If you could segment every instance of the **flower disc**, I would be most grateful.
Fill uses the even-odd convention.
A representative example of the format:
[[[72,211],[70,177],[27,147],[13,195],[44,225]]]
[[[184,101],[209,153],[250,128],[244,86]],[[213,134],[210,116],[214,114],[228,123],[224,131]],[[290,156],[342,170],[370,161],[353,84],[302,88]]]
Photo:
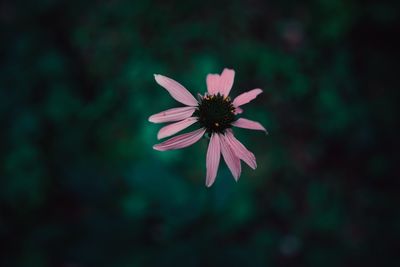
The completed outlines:
[[[231,100],[229,97],[225,97],[219,94],[213,95],[207,95],[203,98],[201,100],[196,111],[195,110],[194,116],[197,116],[199,119],[199,123],[206,129],[208,133],[218,132],[223,134],[226,129],[231,127],[231,123],[235,120],[235,109]]]

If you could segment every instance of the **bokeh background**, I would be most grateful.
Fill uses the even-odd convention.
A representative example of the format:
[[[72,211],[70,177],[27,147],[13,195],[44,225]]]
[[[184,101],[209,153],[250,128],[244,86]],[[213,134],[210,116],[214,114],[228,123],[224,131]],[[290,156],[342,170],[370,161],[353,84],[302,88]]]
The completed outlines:
[[[398,113],[398,69],[399,1],[312,0],[308,1],[168,1],[156,0],[62,1],[40,0],[34,1],[2,0],[0,6],[1,33],[0,112],[0,247],[0,266],[52,267],[133,266],[400,266],[398,254],[400,231],[398,169],[395,165],[400,140],[395,125]],[[270,131],[268,136],[256,131],[234,130],[239,139],[257,156],[258,168],[254,171],[244,165],[241,179],[236,184],[225,164],[221,165],[215,185],[209,189],[205,187],[205,159],[207,140],[202,140],[193,146],[179,151],[159,152],[152,149],[159,126],[146,121],[151,114],[179,105],[153,79],[153,73],[163,74],[179,81],[194,94],[206,91],[205,79],[206,73],[220,73],[225,66],[237,70],[232,96],[257,87],[264,88],[264,93],[247,106],[243,116],[259,121]]]

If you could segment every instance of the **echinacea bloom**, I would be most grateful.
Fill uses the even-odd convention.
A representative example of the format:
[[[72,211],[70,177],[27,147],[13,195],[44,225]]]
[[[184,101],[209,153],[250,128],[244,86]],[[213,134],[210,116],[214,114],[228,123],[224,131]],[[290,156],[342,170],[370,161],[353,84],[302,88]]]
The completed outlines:
[[[176,136],[153,146],[154,150],[164,151],[178,149],[190,146],[200,140],[206,133],[210,136],[206,159],[206,186],[209,187],[214,183],[219,165],[221,153],[236,182],[238,180],[241,172],[241,166],[240,159],[253,169],[257,168],[255,155],[248,150],[245,146],[234,137],[233,133],[232,126],[248,129],[266,131],[266,129],[258,122],[242,118],[237,118],[237,115],[243,112],[241,106],[248,103],[257,97],[263,91],[257,88],[241,94],[232,101],[229,96],[234,80],[235,71],[225,68],[221,74],[208,74],[206,79],[207,91],[203,96],[199,94],[199,100],[196,100],[193,96],[187,89],[177,82],[167,77],[156,74],[154,76],[157,83],[166,89],[175,100],[185,105],[185,107],[173,108],[153,115],[149,117],[149,121],[154,123],[175,122],[160,129],[157,136],[159,140],[175,134],[196,123],[201,127],[194,131]]]

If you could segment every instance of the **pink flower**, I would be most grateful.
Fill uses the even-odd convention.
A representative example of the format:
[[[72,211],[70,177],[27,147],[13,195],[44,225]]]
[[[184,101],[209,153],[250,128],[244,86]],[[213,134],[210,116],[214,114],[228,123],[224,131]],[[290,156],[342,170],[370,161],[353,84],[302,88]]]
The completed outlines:
[[[253,169],[257,167],[255,155],[233,136],[232,126],[248,129],[266,131],[266,130],[260,123],[243,118],[236,118],[238,114],[243,112],[241,106],[248,103],[257,97],[263,91],[257,88],[241,94],[231,101],[229,94],[233,84],[235,72],[233,70],[225,68],[221,74],[208,74],[206,80],[208,92],[201,96],[200,93],[197,101],[187,89],[177,82],[167,77],[156,74],[154,75],[156,82],[167,90],[174,99],[186,106],[184,107],[173,108],[153,115],[149,117],[149,121],[155,123],[174,122],[160,129],[157,136],[159,140],[175,134],[196,123],[201,127],[194,131],[176,136],[153,146],[155,150],[163,151],[183,148],[191,145],[199,141],[201,137],[207,133],[210,137],[206,159],[206,166],[207,170],[206,179],[206,186],[210,187],[214,182],[217,174],[221,153],[236,182],[238,180],[241,172],[241,166],[240,159]]]

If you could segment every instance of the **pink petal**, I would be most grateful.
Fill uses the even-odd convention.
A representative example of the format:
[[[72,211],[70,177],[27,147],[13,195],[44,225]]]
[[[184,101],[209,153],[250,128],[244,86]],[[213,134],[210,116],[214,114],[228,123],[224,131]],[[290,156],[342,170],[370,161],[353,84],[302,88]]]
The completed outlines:
[[[233,104],[235,107],[239,107],[240,106],[248,103],[257,97],[262,91],[261,89],[257,88],[241,94],[234,99]]]
[[[206,163],[207,172],[206,179],[206,186],[209,187],[214,183],[217,173],[220,160],[220,139],[219,134],[213,133],[211,136],[207,152]]]
[[[206,80],[208,92],[211,95],[217,94],[219,91],[220,75],[216,74],[208,74]]]
[[[231,130],[227,131],[225,135],[227,140],[228,140],[229,144],[233,150],[237,157],[238,157],[249,165],[252,169],[256,169],[257,165],[256,163],[256,159],[253,153],[248,150],[242,143],[235,138]]]
[[[159,113],[153,115],[149,117],[148,121],[155,123],[159,123],[168,122],[179,121],[187,118],[191,116],[194,112],[196,108],[194,107],[178,107],[180,108],[175,108],[169,109]]]
[[[155,150],[164,151],[178,149],[186,147],[191,145],[198,141],[204,134],[206,130],[202,128],[191,132],[179,135],[169,139],[159,144],[154,145],[153,147]]]
[[[253,121],[243,118],[239,118],[239,119],[232,123],[232,125],[237,127],[242,128],[256,130],[261,130],[266,132],[267,134],[267,130],[259,123],[255,121]]]
[[[219,92],[223,95],[228,96],[233,85],[234,80],[235,72],[234,70],[225,68],[222,73],[220,77],[219,87]]]
[[[242,109],[239,107],[235,107],[235,112],[234,110],[235,115],[238,114],[239,114],[243,113],[243,109]]]
[[[154,74],[154,75],[156,82],[167,90],[173,98],[182,103],[189,106],[197,106],[198,104],[197,100],[193,97],[193,96],[187,89],[177,82],[165,76]]]
[[[236,181],[238,180],[240,176],[241,170],[240,160],[235,154],[224,135],[220,136],[221,151],[224,159],[233,176]]]
[[[183,130],[193,124],[197,121],[197,118],[193,117],[191,117],[181,121],[167,125],[160,129],[158,133],[157,138],[160,139],[173,135]]]

